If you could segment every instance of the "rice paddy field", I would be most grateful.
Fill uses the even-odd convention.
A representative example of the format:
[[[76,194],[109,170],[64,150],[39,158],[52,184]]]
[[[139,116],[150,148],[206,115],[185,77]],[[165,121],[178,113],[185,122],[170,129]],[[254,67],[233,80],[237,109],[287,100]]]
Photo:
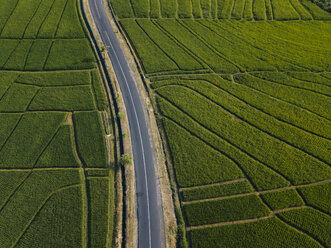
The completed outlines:
[[[331,72],[331,15],[326,3],[306,0],[138,0],[110,0],[112,8],[131,45],[146,78],[146,83],[152,97],[165,147],[167,147],[170,176],[175,183],[174,188],[180,200],[180,206],[177,212],[178,222],[178,247],[203,247],[331,247],[330,189],[331,183]]]
[[[96,60],[85,29],[82,25],[77,0],[0,0],[0,221],[0,248],[17,247],[112,247],[114,200],[114,172],[109,166],[113,154],[108,155],[102,117],[107,110],[108,106],[99,75]]]

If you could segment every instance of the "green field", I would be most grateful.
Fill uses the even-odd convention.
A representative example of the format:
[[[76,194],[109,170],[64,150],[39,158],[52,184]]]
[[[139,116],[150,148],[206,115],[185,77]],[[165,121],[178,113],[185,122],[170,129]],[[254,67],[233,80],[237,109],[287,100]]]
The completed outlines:
[[[330,12],[330,4],[325,0],[265,0],[202,0],[138,0],[134,1],[124,0],[117,1],[111,0],[112,6],[116,15],[121,19],[128,18],[181,18],[186,19],[190,18],[199,19],[223,19],[230,20],[232,19],[241,20],[257,21],[264,20],[330,20],[331,18],[328,12]],[[311,3],[315,1],[318,5]]]
[[[114,193],[114,171],[109,166],[109,161],[113,161],[114,151],[108,152],[101,113],[109,109],[104,92],[95,57],[78,10],[78,0],[0,0],[0,151],[0,247],[113,247]]]
[[[190,247],[330,247],[331,212],[330,208],[331,150],[331,28],[329,9],[320,0],[320,5],[308,0],[250,0],[151,1],[151,6],[144,1],[121,1],[109,0],[123,30],[139,59],[139,63],[147,79],[146,84],[150,92],[164,143],[169,153],[169,170],[174,172],[173,182],[177,185],[180,207],[183,218],[178,214],[179,228],[184,224],[186,235],[179,229],[179,246],[185,246],[185,238]]]

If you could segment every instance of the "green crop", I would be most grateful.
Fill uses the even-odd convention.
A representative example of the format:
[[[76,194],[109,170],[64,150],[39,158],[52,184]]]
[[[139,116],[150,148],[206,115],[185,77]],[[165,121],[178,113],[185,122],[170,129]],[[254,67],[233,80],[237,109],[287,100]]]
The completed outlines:
[[[65,7],[67,0],[57,0],[53,3],[52,7],[47,14],[45,19],[43,20],[42,24],[39,29],[37,34],[37,38],[50,38],[55,37],[56,33],[57,32],[59,23],[61,19],[61,16],[65,8]]]
[[[165,20],[161,19],[157,21],[160,26],[174,36],[175,39],[186,47],[194,54],[207,64],[214,70],[218,72],[236,72],[239,70],[235,66],[228,62],[221,56],[214,53],[204,42],[200,40],[192,33],[175,20]]]
[[[11,53],[9,58],[7,58],[7,59],[3,66],[3,69],[20,70],[24,70],[25,64],[26,59],[27,59],[30,48],[32,46],[33,42],[32,40],[21,40],[18,45],[15,49],[13,53]]]
[[[207,201],[203,202],[187,204],[183,206],[184,211],[187,221],[187,226],[192,226],[222,222],[256,218],[264,216],[270,214],[270,210],[266,207],[258,196],[254,195],[249,195],[251,196],[236,197],[220,200]]]
[[[203,15],[201,5],[200,6],[201,0],[192,0],[192,14],[194,18],[202,18]]]
[[[299,15],[295,10],[292,5],[291,6],[290,0],[273,0],[271,1],[273,10],[274,18],[278,20],[295,20],[299,19]]]
[[[194,81],[176,81],[176,83],[172,83],[172,85],[181,85],[189,89],[196,91],[209,99],[222,106],[227,110],[257,127],[291,145],[309,154],[317,157],[327,162],[331,162],[327,152],[331,144],[327,140],[296,128],[275,118],[247,105],[247,103],[232,95],[228,91],[224,91],[205,81],[192,80]],[[296,137],[304,137],[305,142],[304,142]],[[260,122],[255,122],[256,118],[260,118]],[[219,86],[224,88],[222,82]],[[223,83],[228,84],[230,83]]]
[[[324,184],[300,188],[299,191],[302,195],[307,204],[315,207],[322,210],[329,214],[331,213],[330,197],[331,195],[331,183],[329,182],[325,184]]]
[[[165,18],[172,18],[177,16],[177,5],[176,0],[159,0],[160,2],[161,12],[161,16]]]
[[[127,18],[132,17],[134,16],[132,8],[130,1],[131,0],[118,0],[116,1],[112,1],[112,6],[117,16],[121,18]]]
[[[73,117],[74,121],[75,134],[77,141],[78,148],[79,154],[87,167],[107,167],[107,156],[103,130],[102,131],[99,113],[94,111],[89,112],[75,112]]]
[[[0,172],[0,187],[2,191],[1,192],[2,197],[0,199],[0,209],[2,209],[10,196],[25,178],[29,173],[30,172],[24,171],[17,172],[7,171],[4,171]]]
[[[183,198],[183,201],[188,201],[205,199],[232,195],[251,192],[254,191],[254,190],[250,184],[249,181],[245,180],[246,181],[241,181],[217,185],[206,185],[206,187],[188,189],[184,189],[181,194]]]
[[[202,247],[207,248],[220,248],[225,247],[230,248],[245,247],[249,248],[264,247],[276,248],[281,247],[285,247],[300,248],[305,247],[320,248],[321,245],[308,236],[296,230],[278,219],[274,217],[266,220],[262,220],[249,223],[245,223],[233,225],[229,225],[195,230],[190,231],[191,241],[193,248],[198,248]]]
[[[113,247],[114,217],[114,178],[109,169],[103,129],[97,109],[101,111],[108,111],[108,103],[98,74],[96,59],[80,14],[78,0],[0,0],[0,220],[0,247],[88,247]],[[108,177],[99,185],[98,180],[90,179],[97,184],[88,185],[88,175]],[[91,174],[86,170],[86,166],[92,169]],[[100,174],[97,167],[104,167]],[[94,111],[86,114],[82,110]]]
[[[6,140],[14,129],[16,125],[20,119],[21,115],[19,114],[5,114],[1,113],[0,116],[1,129],[0,130],[0,146],[1,148],[4,144]]]
[[[253,8],[252,10],[253,4],[253,0],[246,0],[245,3],[244,11],[243,16],[244,19],[248,21],[254,20],[253,19]]]
[[[97,71],[92,71],[91,75],[92,79],[92,83],[93,91],[97,107],[99,111],[106,110],[107,106],[107,103],[105,94],[98,75]]]
[[[78,39],[76,40],[58,40],[54,41],[44,68],[46,70],[74,69],[91,69],[96,66],[95,62],[95,58],[90,47],[88,40],[84,39]],[[83,54],[82,51],[86,51]]]
[[[265,166],[241,150],[207,130],[201,127],[201,125],[191,119],[165,101],[160,99],[159,98],[158,102],[162,115],[176,121],[176,122],[181,124],[184,128],[204,141],[212,147],[217,149],[217,150],[231,159],[237,164],[241,167],[247,176],[251,180],[253,185],[259,189],[269,189],[283,187],[289,185],[289,182],[278,174],[273,171],[269,168]],[[172,141],[168,139],[171,143],[176,144],[176,139]],[[212,170],[211,173],[215,174]],[[190,164],[186,165],[190,167]]]
[[[308,91],[307,90],[290,87],[285,86],[281,84],[273,83],[272,81],[259,79],[250,75],[244,74],[246,75],[238,75],[235,80],[240,83],[269,95],[276,98],[297,106],[302,108],[317,115],[327,118],[331,116],[331,110],[329,107],[331,103],[330,97],[323,95],[318,95],[314,92]]]
[[[161,14],[160,4],[159,0],[150,0],[150,17],[153,18],[159,18]]]
[[[56,1],[46,0],[45,0],[41,2],[40,5],[30,21],[26,27],[25,31],[24,32],[24,38],[37,38],[37,36],[42,25],[49,12],[53,5]]]
[[[95,103],[94,103],[92,90],[90,86],[74,86],[70,87],[48,87],[40,89],[28,109],[32,111],[35,110],[57,110],[68,111],[87,110],[91,110],[95,109]]]
[[[254,19],[257,20],[265,20],[266,18],[266,10],[265,1],[263,0],[255,0],[254,3],[253,7],[253,11]]]
[[[82,231],[82,206],[81,187],[79,186],[66,188],[54,193],[47,201],[33,219],[31,223],[24,233],[20,238],[15,247],[33,247],[36,243],[48,247],[67,247],[82,246],[82,236],[84,235]]]
[[[24,68],[25,70],[34,71],[39,71],[43,69],[45,63],[47,58],[48,52],[50,50],[52,43],[50,40],[35,40],[31,46],[29,53],[26,59]]]
[[[190,136],[188,132],[178,127],[170,121],[166,120],[163,122],[167,135],[167,139],[171,142],[169,143],[172,154],[172,157],[175,165],[175,169],[177,177],[177,181],[179,185],[185,187],[189,186],[214,183],[238,178],[244,176],[240,170],[232,160],[212,149],[197,138]],[[182,142],[173,142],[176,140],[180,140]],[[218,170],[218,174],[214,172]]]
[[[136,1],[131,1],[132,6],[134,13],[136,17],[148,18],[149,16],[150,7],[149,0],[134,0]]]
[[[239,147],[244,151],[250,153],[257,159],[265,163],[295,184],[307,183],[325,179],[329,177],[331,172],[330,168],[324,163],[312,157],[298,149],[294,149],[280,140],[270,135],[234,114],[227,109],[221,106],[197,92],[179,86],[163,87],[156,92],[172,103],[178,108],[200,124],[205,128],[218,135],[222,138],[227,140],[231,140],[231,143]],[[192,106],[200,106],[195,108]]]
[[[35,167],[44,167],[48,168],[53,167],[80,167],[76,157],[74,152],[74,148],[75,144],[74,144],[72,139],[73,133],[72,126],[66,125],[60,128],[50,143],[41,155],[37,162]]]
[[[0,47],[4,47],[7,49],[2,49],[1,53],[0,54],[0,68],[3,69],[3,67],[8,60],[12,54],[12,52],[16,49],[20,42],[19,40],[1,39],[0,40]]]
[[[191,18],[193,17],[192,12],[192,4],[191,0],[177,0],[178,6],[178,17],[181,18]]]
[[[89,231],[89,235],[91,238],[89,242],[91,247],[107,247],[111,241],[111,235],[109,238],[109,232],[112,232],[115,224],[111,222],[114,212],[114,190],[109,179],[97,178],[88,178],[88,185],[90,194],[89,196],[90,206]]]
[[[22,112],[26,110],[36,93],[38,89],[37,87],[30,85],[16,84],[12,84],[6,93],[3,97],[0,102],[0,112]]]
[[[27,24],[29,23],[29,21],[33,16],[39,5],[39,1],[31,0],[26,0],[24,1],[18,1],[18,3],[14,10],[11,14],[6,23],[6,24],[3,29],[0,36],[2,38],[20,38],[22,37]]]
[[[139,20],[138,23],[141,28],[149,35],[150,39],[154,41],[176,64],[180,69],[185,70],[191,70],[195,69],[196,70],[203,69],[202,65],[179,46],[171,39],[166,35],[151,22],[148,20]]]
[[[29,168],[33,167],[41,152],[47,145],[63,120],[65,116],[64,113],[41,112],[37,113],[25,113],[17,126],[0,151],[0,168]],[[20,153],[20,157],[16,155]]]
[[[291,3],[293,7],[296,11],[301,17],[301,19],[306,20],[311,20],[313,19],[312,16],[308,10],[301,4],[300,0],[290,0],[290,4]]]
[[[312,1],[306,0],[300,0],[302,4],[311,14],[314,18],[314,19],[319,20],[331,20],[331,16],[330,13],[327,12],[320,8],[316,5],[311,2]]]
[[[239,20],[243,19],[248,21],[257,20],[312,20],[313,18],[317,20],[330,20],[330,15],[323,8],[329,11],[326,3],[321,3],[316,0],[265,0],[267,1],[259,0],[208,0],[167,0],[140,0],[136,1],[122,0],[118,1],[110,0],[116,15],[121,19],[134,17],[139,18],[160,18],[160,9],[162,18],[188,18],[225,19],[227,20],[232,18]]]
[[[178,244],[185,244],[187,238],[191,247],[314,247],[329,246],[324,234],[318,237],[319,228],[313,231],[307,228],[310,216],[305,223],[304,211],[298,211],[308,205],[323,213],[330,213],[327,181],[331,176],[329,151],[331,144],[330,99],[331,95],[330,52],[331,15],[322,9],[324,5],[317,5],[308,0],[180,0],[176,1],[152,0],[150,4],[149,20],[145,14],[136,14],[134,19],[124,19],[120,17],[120,22],[145,72],[146,82],[153,100],[159,125],[174,171],[173,180],[177,183],[187,232],[187,237],[183,225],[178,228]],[[321,229],[326,230],[327,223],[320,215],[315,214]],[[130,1],[127,5],[127,14],[138,3]],[[291,214],[295,208],[296,217],[283,217]],[[158,2],[161,10],[161,19],[157,11]],[[109,0],[114,7],[119,1]],[[181,218],[182,213],[178,213],[176,217]]]
[[[74,0],[68,0],[68,2],[62,16],[60,23],[58,24],[58,28],[56,33],[56,37],[59,38],[59,37],[64,38],[84,38],[85,34],[80,23],[79,17],[77,11],[77,5],[78,1]]]
[[[15,8],[19,0],[15,0],[11,1],[1,0],[0,2],[2,7],[0,9],[0,30],[1,32],[6,23],[12,12]]]
[[[304,202],[296,190],[291,189],[285,190],[287,189],[284,190],[271,192],[263,194],[262,195],[263,200],[271,207],[271,209],[275,210],[279,209],[283,209],[291,207],[301,206],[304,205]]]
[[[303,231],[321,244],[326,247],[330,247],[331,243],[330,236],[331,228],[330,224],[331,220],[330,216],[324,213],[309,207],[310,208],[306,208],[288,211],[277,214],[280,218]]]
[[[8,199],[6,204],[0,214],[0,227],[1,231],[0,238],[2,246],[7,247],[15,244],[16,240],[20,238],[31,220],[39,220],[38,213],[43,212],[43,205],[47,209],[47,202],[52,202],[55,196],[63,194],[59,190],[71,185],[79,184],[79,174],[77,170],[68,170],[64,171],[56,170],[48,170],[46,171],[41,171],[31,172],[25,177],[23,182],[21,182],[21,186],[17,188],[13,195]],[[78,206],[74,207],[69,207],[71,206],[63,203],[62,207],[54,205],[54,210],[63,212],[64,211],[75,211],[74,209],[80,210],[79,203],[80,193],[76,192],[76,193],[67,195],[70,197],[67,201],[71,199]],[[46,222],[47,218],[41,222],[41,226],[37,225],[41,230],[45,230],[45,223],[49,229],[58,222],[54,221]],[[74,229],[80,229],[80,219],[76,216],[75,220],[70,218],[69,223],[72,223]],[[50,240],[43,242],[56,242],[57,238],[51,238],[52,236],[48,236]],[[63,230],[64,221],[57,229],[58,231]],[[68,235],[71,233],[71,225],[66,224],[66,228],[69,228]],[[52,214],[48,213],[47,215],[50,219],[55,213]],[[48,232],[48,235],[54,235],[57,233]],[[30,240],[31,243],[37,237],[33,236],[33,240]],[[62,231],[61,234],[66,235]],[[30,235],[26,235],[27,239]],[[61,242],[60,238],[57,242]],[[42,239],[44,237],[38,237]]]
[[[243,13],[245,5],[245,2],[247,1],[241,0],[235,0],[233,9],[232,13],[231,18],[239,20],[243,17]]]
[[[91,77],[89,71],[75,71],[77,72],[69,71],[63,71],[59,72],[44,72],[28,73],[24,73],[20,74],[16,81],[23,84],[29,84],[38,86],[42,87],[53,86],[64,86],[85,85],[89,85],[91,81]]]
[[[166,71],[177,70],[178,68],[177,66],[166,53],[165,53],[156,45],[153,42],[143,31],[138,25],[135,21],[129,20],[122,20],[121,23],[125,29],[126,32],[134,43],[135,49],[138,53],[142,61],[142,65],[147,73],[150,73],[162,71]]]

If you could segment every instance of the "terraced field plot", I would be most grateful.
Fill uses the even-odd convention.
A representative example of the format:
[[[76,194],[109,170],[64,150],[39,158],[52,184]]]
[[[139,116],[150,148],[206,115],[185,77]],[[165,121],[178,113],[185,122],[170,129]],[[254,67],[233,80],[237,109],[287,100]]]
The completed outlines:
[[[96,60],[80,18],[76,0],[0,0],[0,186],[0,246],[4,248],[15,247],[104,247],[112,245],[114,194],[114,172],[109,167],[110,156],[107,152],[105,134],[102,119],[108,107],[99,77]]]
[[[331,247],[330,235],[331,227],[330,215],[331,141],[331,72],[331,31],[330,14],[308,1],[230,1],[110,1],[122,27],[136,53],[147,80],[148,87],[151,93],[159,122],[172,164],[169,169],[174,171],[173,181],[177,184],[185,230],[179,229],[179,237],[186,237],[190,247]],[[235,11],[240,4],[245,6],[242,11]],[[185,246],[185,239],[179,239],[180,245]],[[252,19],[269,21],[246,21]]]

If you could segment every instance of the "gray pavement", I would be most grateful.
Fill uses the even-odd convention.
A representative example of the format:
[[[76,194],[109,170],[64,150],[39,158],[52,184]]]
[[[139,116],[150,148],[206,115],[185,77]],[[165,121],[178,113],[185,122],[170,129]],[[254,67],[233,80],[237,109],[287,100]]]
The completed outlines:
[[[123,96],[127,112],[132,144],[134,161],[136,182],[136,191],[138,226],[138,248],[158,248],[165,247],[165,240],[163,223],[162,204],[159,192],[160,192],[158,180],[155,174],[154,159],[154,150],[151,143],[151,138],[148,132],[149,122],[145,115],[146,111],[141,99],[136,81],[125,57],[115,34],[110,24],[105,11],[108,6],[103,6],[103,0],[88,0],[92,15],[105,46],[109,46],[108,52]]]

